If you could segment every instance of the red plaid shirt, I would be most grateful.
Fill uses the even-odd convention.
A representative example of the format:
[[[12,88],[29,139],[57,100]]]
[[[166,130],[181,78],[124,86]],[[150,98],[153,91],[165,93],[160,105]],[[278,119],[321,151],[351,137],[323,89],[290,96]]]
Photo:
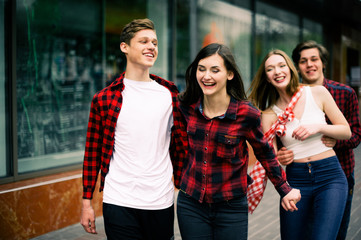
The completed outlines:
[[[83,198],[88,199],[92,199],[99,171],[101,171],[101,183],[99,191],[103,191],[105,177],[108,172],[110,160],[113,152],[114,142],[114,133],[117,121],[122,104],[122,92],[124,88],[123,80],[124,73],[110,85],[94,95],[91,106],[86,141],[85,153],[83,167]],[[171,93],[173,105],[173,116],[174,124],[172,130],[170,149],[170,154],[174,167],[174,171],[181,171],[183,161],[182,160],[185,156],[185,148],[187,145],[186,134],[180,126],[183,122],[182,117],[177,107],[177,97],[178,91],[176,87],[173,83],[154,75],[149,76],[158,83],[166,87]],[[179,178],[174,180],[179,183]]]
[[[354,170],[355,162],[353,148],[356,148],[359,144],[361,140],[361,128],[359,118],[359,105],[357,96],[354,90],[350,87],[344,84],[330,80],[324,79],[323,85],[329,90],[339,108],[344,115],[350,126],[352,133],[352,137],[348,140],[337,140],[336,144],[334,149],[342,167],[348,179]],[[331,122],[327,119],[328,123]]]
[[[248,102],[244,101],[238,101],[231,97],[230,104],[224,116],[216,118],[210,119],[205,116],[201,108],[201,101],[188,107],[180,104],[180,109],[186,121],[189,145],[189,154],[182,173],[180,189],[200,202],[204,202],[213,203],[231,199],[240,196],[245,196],[247,192],[248,179],[247,175],[248,159],[248,152],[246,140],[250,143],[254,150],[256,156],[266,170],[268,176],[282,197],[286,195],[292,188],[286,183],[285,173],[278,163],[273,148],[269,145],[262,132],[260,120],[260,112]]]

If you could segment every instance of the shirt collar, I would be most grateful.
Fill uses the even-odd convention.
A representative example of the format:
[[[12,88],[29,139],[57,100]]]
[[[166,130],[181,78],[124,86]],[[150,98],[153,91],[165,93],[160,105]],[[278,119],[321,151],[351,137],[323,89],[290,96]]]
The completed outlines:
[[[232,120],[236,120],[238,105],[238,101],[234,98],[231,96],[230,102],[228,107],[226,113],[220,116],[216,117],[216,118],[220,119],[224,119],[227,118]],[[207,118],[204,114],[203,111],[203,103],[202,99],[204,98],[200,98],[197,102],[195,106],[195,110],[198,110],[203,116]]]

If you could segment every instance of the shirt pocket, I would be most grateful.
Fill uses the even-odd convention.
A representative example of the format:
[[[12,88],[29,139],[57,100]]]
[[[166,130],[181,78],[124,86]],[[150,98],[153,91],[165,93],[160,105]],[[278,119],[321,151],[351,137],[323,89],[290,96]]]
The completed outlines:
[[[224,160],[229,161],[233,163],[236,163],[240,161],[240,160],[237,153],[238,153],[239,145],[241,137],[240,136],[228,135],[220,134],[217,136],[216,143],[217,141],[216,152],[217,162],[226,161]]]

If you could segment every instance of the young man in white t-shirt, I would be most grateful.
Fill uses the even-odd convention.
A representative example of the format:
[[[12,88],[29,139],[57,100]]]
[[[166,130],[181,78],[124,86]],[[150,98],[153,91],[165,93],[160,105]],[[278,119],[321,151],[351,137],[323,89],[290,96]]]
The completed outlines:
[[[85,230],[90,233],[96,233],[95,224],[95,214],[91,202],[99,170],[101,171],[101,182],[100,191],[104,190],[103,197],[103,211],[105,230],[108,239],[172,239],[173,235],[174,211],[174,186],[172,180],[173,170],[180,171],[182,163],[181,159],[185,156],[186,139],[184,129],[181,125],[181,116],[176,106],[176,98],[178,91],[173,83],[149,73],[150,69],[156,61],[158,53],[158,42],[153,22],[148,19],[137,19],[126,25],[121,34],[120,50],[126,55],[127,63],[125,72],[109,86],[95,94],[92,101],[89,120],[83,169],[83,197],[81,223]]]

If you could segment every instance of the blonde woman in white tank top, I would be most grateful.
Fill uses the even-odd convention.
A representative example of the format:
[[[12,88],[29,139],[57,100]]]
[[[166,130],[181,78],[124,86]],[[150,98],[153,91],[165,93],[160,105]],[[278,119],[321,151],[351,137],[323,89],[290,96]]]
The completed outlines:
[[[347,181],[333,149],[323,145],[321,138],[324,135],[337,139],[349,139],[351,135],[350,127],[327,89],[322,86],[305,87],[298,101],[293,108],[294,118],[286,123],[285,135],[280,137],[281,142],[285,147],[293,149],[295,153],[294,163],[287,166],[286,171],[288,181],[292,187],[300,189],[302,198],[297,204],[299,210],[294,212],[285,212],[280,207],[281,238],[294,240],[301,239],[335,239],[341,222],[347,195]],[[293,95],[300,87],[297,71],[290,58],[282,50],[272,50],[264,59],[252,83],[250,97],[254,104],[262,110],[262,123],[264,132],[268,131],[281,113],[286,109]],[[325,120],[325,115],[329,118],[333,125],[328,125]],[[273,143],[277,151],[276,137]]]

